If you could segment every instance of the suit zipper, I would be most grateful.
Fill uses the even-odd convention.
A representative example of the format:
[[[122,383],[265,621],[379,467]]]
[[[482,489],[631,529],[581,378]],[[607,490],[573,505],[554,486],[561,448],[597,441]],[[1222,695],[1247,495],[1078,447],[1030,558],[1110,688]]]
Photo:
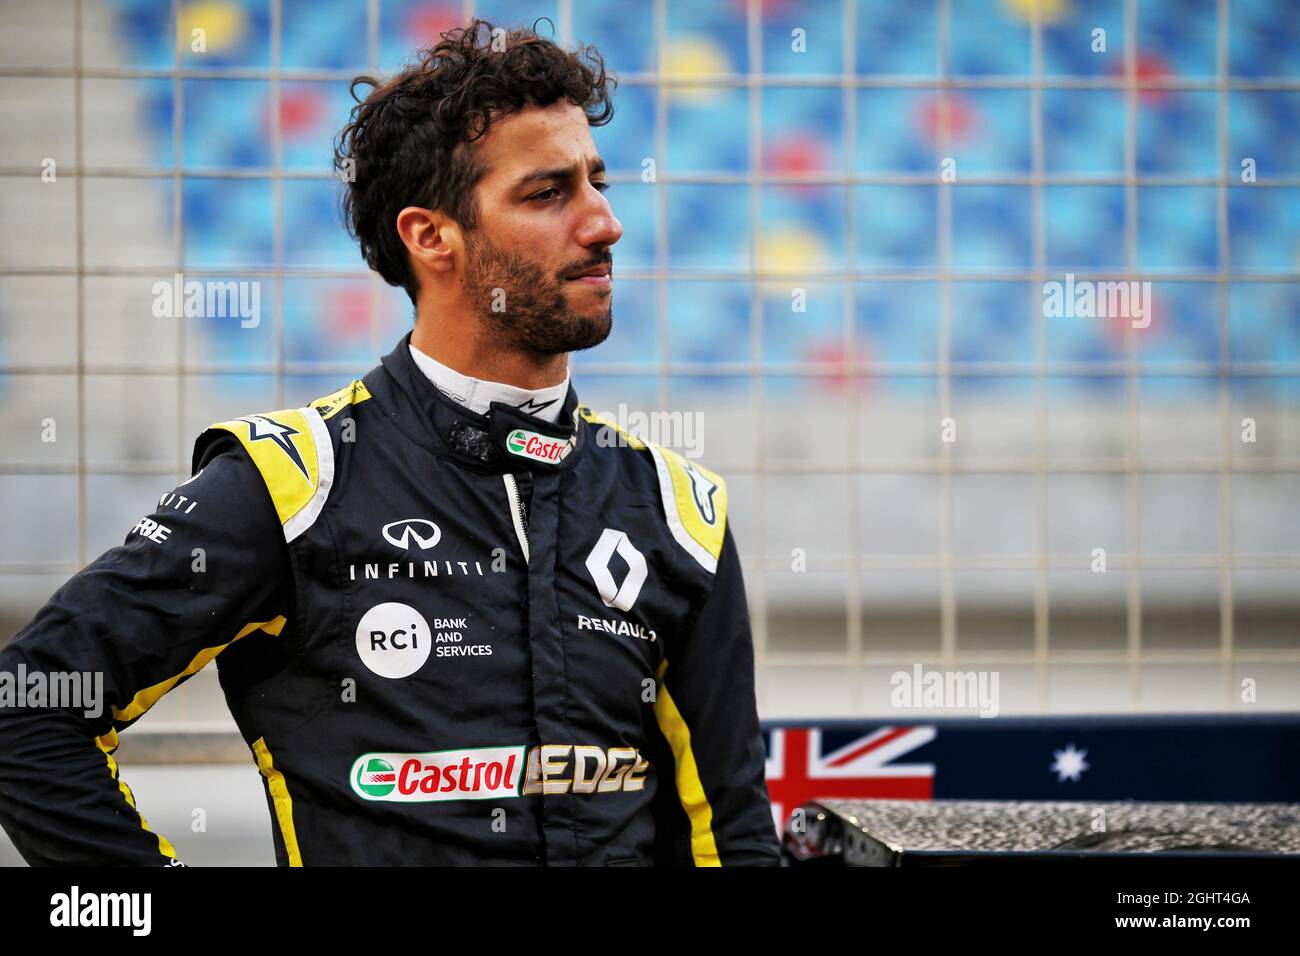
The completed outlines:
[[[511,509],[512,522],[526,563],[530,560],[528,539],[524,519],[522,503],[519,495],[518,486],[514,475],[508,473],[502,475]]]

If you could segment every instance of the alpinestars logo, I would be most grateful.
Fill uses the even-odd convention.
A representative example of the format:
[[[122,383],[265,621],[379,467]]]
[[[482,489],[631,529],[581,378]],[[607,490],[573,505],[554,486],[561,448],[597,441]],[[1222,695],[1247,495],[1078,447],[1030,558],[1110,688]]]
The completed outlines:
[[[382,528],[383,538],[394,546],[408,551],[414,542],[422,551],[435,547],[441,538],[441,530],[432,520],[414,518],[412,519],[403,519],[389,523]]]
[[[626,612],[633,607],[648,576],[647,564],[644,556],[630,541],[626,533],[614,529],[606,528],[587,559],[585,565],[605,605]],[[628,566],[628,571],[621,585],[616,584],[609,566],[616,552]]]
[[[534,397],[530,397],[522,403],[514,406],[525,413],[535,415],[554,404],[559,399],[553,399],[545,401],[539,401]]]
[[[704,521],[710,525],[714,525],[717,519],[716,508],[714,501],[714,494],[718,489],[719,485],[707,477],[691,461],[685,461],[685,470],[691,481],[692,494],[696,507]]]
[[[306,480],[311,481],[310,476],[299,452],[291,440],[291,436],[299,434],[298,430],[262,415],[256,415],[241,419],[249,425],[249,442],[269,440],[284,451]]]

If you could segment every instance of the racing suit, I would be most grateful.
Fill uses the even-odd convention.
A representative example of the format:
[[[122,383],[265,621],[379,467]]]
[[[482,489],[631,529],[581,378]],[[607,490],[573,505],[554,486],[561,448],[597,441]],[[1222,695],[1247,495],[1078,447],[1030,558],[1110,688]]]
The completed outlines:
[[[0,706],[0,821],[30,864],[174,864],[178,851],[142,818],[113,758],[119,735],[170,690],[214,659],[227,704],[262,776],[278,864],[776,865],[780,859],[764,777],[764,754],[756,714],[751,640],[737,551],[726,520],[727,490],[721,477],[671,452],[635,439],[581,406],[570,386],[557,425],[500,402],[480,416],[443,395],[414,365],[408,336],[366,376],[309,405],[213,424],[197,438],[191,478],[173,490],[116,546],[68,581],[0,655],[0,672],[103,672],[104,709],[97,719],[70,708]]]

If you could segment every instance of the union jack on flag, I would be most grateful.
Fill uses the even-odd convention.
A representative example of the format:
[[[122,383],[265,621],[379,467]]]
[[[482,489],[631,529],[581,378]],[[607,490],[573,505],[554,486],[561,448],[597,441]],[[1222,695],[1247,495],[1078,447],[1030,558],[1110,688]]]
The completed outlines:
[[[936,739],[936,727],[928,726],[883,726],[828,753],[823,753],[821,728],[775,728],[771,730],[766,769],[767,785],[778,832],[783,831],[788,815],[807,801],[826,798],[851,799],[932,799],[935,767],[932,763],[894,763],[897,759]]]

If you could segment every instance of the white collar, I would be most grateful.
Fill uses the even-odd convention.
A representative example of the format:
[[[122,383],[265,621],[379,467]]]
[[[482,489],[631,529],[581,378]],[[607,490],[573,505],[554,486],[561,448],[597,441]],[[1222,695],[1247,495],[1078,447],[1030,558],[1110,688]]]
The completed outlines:
[[[456,402],[479,414],[486,414],[494,401],[507,404],[554,424],[558,422],[569,383],[567,371],[563,382],[554,386],[533,390],[470,377],[444,365],[409,344],[411,355],[416,364],[434,385]]]

